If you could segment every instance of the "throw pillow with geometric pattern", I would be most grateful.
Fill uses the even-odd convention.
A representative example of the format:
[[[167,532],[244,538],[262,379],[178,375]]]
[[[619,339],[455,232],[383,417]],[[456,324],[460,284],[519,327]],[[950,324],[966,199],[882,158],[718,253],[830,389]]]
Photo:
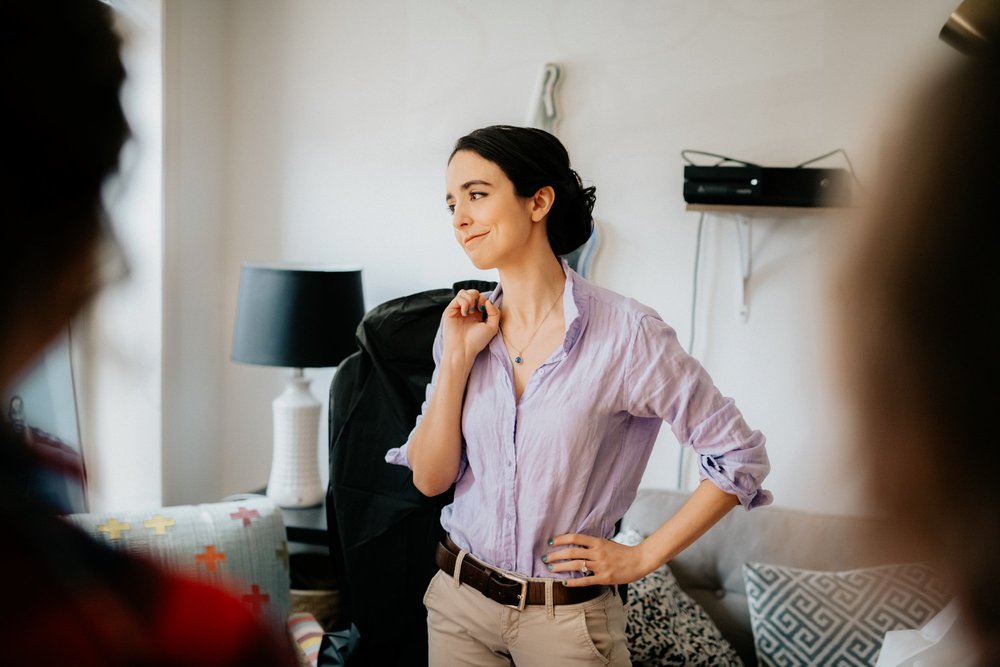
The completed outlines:
[[[682,590],[668,566],[664,565],[640,580],[629,584],[626,611],[626,633],[632,661],[636,667],[684,666],[695,667],[743,667],[743,662],[702,607]],[[620,543],[633,547],[642,541],[642,535],[633,529],[627,527],[613,539]]]
[[[943,582],[926,563],[903,564],[835,572],[814,571],[759,563],[745,563],[743,569],[757,657],[761,666],[866,666],[875,665],[886,631],[921,627],[945,606],[950,595]]]
[[[264,496],[250,496],[236,501],[154,508],[148,511],[104,512],[70,515],[65,518],[98,541],[118,550],[142,556],[177,574],[226,589],[243,601],[248,608],[278,629],[284,629],[290,610],[289,552],[283,516],[274,501]]]

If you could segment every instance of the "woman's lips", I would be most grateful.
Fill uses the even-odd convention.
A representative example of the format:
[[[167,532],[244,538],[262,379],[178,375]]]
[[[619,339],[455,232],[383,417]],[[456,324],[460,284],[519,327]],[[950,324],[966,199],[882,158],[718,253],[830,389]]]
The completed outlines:
[[[467,246],[475,240],[484,236],[489,232],[484,232],[484,233],[473,235],[466,238],[462,243]]]

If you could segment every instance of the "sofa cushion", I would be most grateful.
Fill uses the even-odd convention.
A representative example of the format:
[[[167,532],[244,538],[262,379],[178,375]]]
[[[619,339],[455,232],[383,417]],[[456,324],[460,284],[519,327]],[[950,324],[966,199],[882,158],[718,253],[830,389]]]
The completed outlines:
[[[885,633],[890,630],[920,627],[944,607],[949,597],[949,592],[930,566],[922,562],[843,571],[816,571],[759,563],[746,563],[743,568],[757,657],[760,665],[846,666],[875,664]]]
[[[713,667],[742,666],[742,661],[704,610],[692,598],[682,591],[670,569],[664,565],[640,580],[629,585],[627,602],[626,633],[633,663],[638,666],[684,665]],[[633,547],[642,541],[642,535],[634,529],[625,527],[614,540]]]
[[[288,548],[282,514],[272,500],[264,496],[248,496],[238,501],[154,508],[147,511],[110,512],[68,515],[67,520],[97,540],[114,548],[147,558],[177,574],[228,590],[277,629],[283,629],[290,611],[290,584],[288,562]]]
[[[324,634],[322,627],[311,614],[304,612],[294,612],[289,617],[287,623],[288,629],[297,650],[300,665],[304,667],[316,667],[318,663],[321,642]]]
[[[747,665],[757,665],[742,567],[745,562],[763,562],[817,570],[843,570],[922,560],[927,554],[913,552],[891,539],[885,521],[862,518],[824,515],[770,506],[748,512],[738,509],[730,512],[704,535],[670,562],[670,568],[681,587],[705,610]],[[634,502],[623,522],[646,536],[654,531],[686,502],[690,494],[661,489],[640,489]]]
[[[629,585],[626,632],[634,664],[643,666],[670,665],[698,667],[735,666],[742,667],[743,663],[704,610],[689,596],[683,592],[667,566],[663,566],[640,580]]]

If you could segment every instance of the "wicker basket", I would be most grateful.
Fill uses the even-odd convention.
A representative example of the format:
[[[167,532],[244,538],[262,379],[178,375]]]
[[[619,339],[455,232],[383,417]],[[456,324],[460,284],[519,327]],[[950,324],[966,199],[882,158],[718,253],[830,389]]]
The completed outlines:
[[[293,612],[308,612],[316,619],[326,632],[338,627],[340,620],[340,594],[338,590],[303,590],[291,589],[291,608]]]
[[[291,592],[291,608],[293,612],[307,612],[313,615],[327,633],[340,625],[341,618],[341,598],[328,556],[324,554],[309,553],[291,554],[292,587]]]

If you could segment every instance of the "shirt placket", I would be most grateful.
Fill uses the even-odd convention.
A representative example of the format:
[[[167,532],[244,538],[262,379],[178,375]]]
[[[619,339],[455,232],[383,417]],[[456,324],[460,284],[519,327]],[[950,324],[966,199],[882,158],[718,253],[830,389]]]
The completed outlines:
[[[510,546],[507,552],[507,563],[503,566],[512,571],[516,566],[517,555],[517,506],[514,500],[514,486],[517,480],[517,405],[511,409],[511,416],[508,435],[504,444],[504,522],[504,530],[506,541]]]
[[[501,449],[503,460],[503,473],[502,532],[502,544],[509,545],[504,555],[505,560],[502,565],[505,569],[514,570],[516,565],[517,543],[516,524],[517,518],[515,496],[515,486],[517,467],[516,453],[517,415],[518,408],[513,398],[513,388],[511,371],[507,370],[502,373],[509,389],[509,395],[507,412],[509,416],[504,433],[503,444]]]
[[[518,429],[520,422],[521,406],[526,396],[535,390],[535,385],[543,381],[554,365],[566,355],[562,353],[545,362],[530,380],[519,402],[514,400],[513,369],[509,362],[501,365],[501,373],[507,386],[508,416],[502,449],[503,483],[502,522],[502,544],[509,545],[509,550],[505,554],[504,568],[513,571],[526,564],[518,562],[517,510],[515,485],[518,468]]]

